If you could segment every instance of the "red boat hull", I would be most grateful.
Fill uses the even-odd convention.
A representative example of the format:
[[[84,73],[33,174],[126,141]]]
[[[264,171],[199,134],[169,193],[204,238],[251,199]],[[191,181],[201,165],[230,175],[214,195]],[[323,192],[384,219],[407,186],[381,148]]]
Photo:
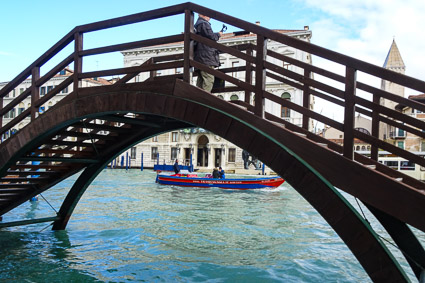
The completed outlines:
[[[253,189],[274,188],[280,186],[284,181],[281,177],[270,177],[250,179],[221,179],[205,178],[195,177],[192,175],[187,176],[185,175],[163,175],[159,174],[157,177],[157,182],[161,184],[168,185],[180,186],[189,187],[218,187],[224,189],[237,189],[242,190]]]

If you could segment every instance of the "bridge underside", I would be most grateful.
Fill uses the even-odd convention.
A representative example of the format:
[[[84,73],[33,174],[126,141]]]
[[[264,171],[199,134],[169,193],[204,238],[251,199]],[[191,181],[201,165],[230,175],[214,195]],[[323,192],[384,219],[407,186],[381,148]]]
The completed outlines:
[[[64,229],[76,205],[90,183],[113,158],[136,143],[163,132],[195,126],[209,130],[255,155],[283,178],[307,200],[325,219],[352,251],[372,279],[376,281],[407,281],[405,275],[397,263],[369,226],[333,187],[335,185],[362,200],[384,225],[400,247],[407,251],[414,273],[419,277],[421,270],[414,262],[423,263],[425,258],[423,249],[406,224],[406,222],[425,231],[425,221],[417,215],[413,216],[404,207],[414,207],[419,215],[424,215],[423,196],[405,190],[402,186],[395,185],[386,176],[378,176],[375,181],[365,180],[369,169],[356,165],[347,165],[350,161],[320,146],[309,142],[303,137],[286,129],[281,125],[260,119],[239,106],[224,101],[197,88],[178,80],[137,83],[123,85],[80,89],[78,95],[71,94],[11,138],[0,148],[0,177],[21,176],[10,186],[3,185],[11,197],[0,203],[0,216],[39,193],[79,171],[84,170],[68,194],[58,214],[58,219],[54,222],[53,229]],[[38,178],[27,180],[34,167],[33,161],[39,162]],[[74,136],[76,141],[71,142],[63,138]],[[134,113],[134,117],[125,117],[125,113]],[[81,129],[92,129],[89,135]],[[323,159],[332,162],[323,166]],[[405,196],[402,200],[398,197],[401,193]],[[93,122],[97,120],[102,121],[100,125]]]

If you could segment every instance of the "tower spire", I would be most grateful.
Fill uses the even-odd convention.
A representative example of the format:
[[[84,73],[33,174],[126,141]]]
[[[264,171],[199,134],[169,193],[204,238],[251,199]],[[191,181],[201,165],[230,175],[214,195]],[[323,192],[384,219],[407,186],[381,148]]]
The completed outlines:
[[[395,40],[394,38],[384,63],[383,67],[390,70],[398,72],[404,74],[405,72],[405,65],[403,61]]]

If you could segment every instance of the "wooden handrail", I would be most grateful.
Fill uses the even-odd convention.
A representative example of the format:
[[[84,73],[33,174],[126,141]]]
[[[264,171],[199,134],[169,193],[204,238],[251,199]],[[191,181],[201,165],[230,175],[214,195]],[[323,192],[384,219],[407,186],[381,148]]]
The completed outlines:
[[[30,76],[33,68],[39,68],[74,40],[75,51],[41,77],[33,80],[32,87],[0,109],[1,117],[30,95],[35,96],[39,87],[51,79],[62,69],[74,61],[75,73],[72,78],[68,78],[47,95],[33,100],[32,107],[36,109],[46,103],[74,80],[74,92],[78,91],[80,80],[89,78],[125,74],[121,83],[127,83],[139,73],[183,67],[184,71],[181,76],[188,82],[191,67],[207,71],[233,85],[219,91],[244,90],[246,103],[250,101],[251,93],[256,92],[256,115],[263,116],[263,98],[303,114],[303,128],[308,128],[309,118],[348,132],[345,144],[353,140],[355,131],[349,120],[354,113],[361,113],[373,118],[376,132],[376,123],[383,122],[423,137],[422,132],[416,128],[425,127],[425,123],[407,115],[387,108],[376,102],[381,97],[425,112],[425,105],[416,101],[407,99],[352,79],[352,74],[363,72],[425,93],[425,82],[397,73],[289,36],[189,2],[181,4],[103,21],[77,26],[0,91],[0,99],[4,97],[14,88]],[[185,14],[184,33],[88,49],[84,50],[82,42],[84,33],[97,31],[171,16]],[[183,44],[184,53],[155,57],[140,66],[97,71],[84,73],[82,67],[83,57],[171,43]],[[257,38],[257,44],[248,43],[235,46],[227,46],[193,33],[194,12],[200,13],[251,33],[253,38]],[[234,67],[217,70],[213,70],[193,60],[193,41],[197,41],[215,48],[223,53],[232,55],[245,62],[245,66]],[[266,44],[267,40],[275,41],[346,66],[348,76],[343,76],[268,49]],[[286,101],[265,91],[264,84],[267,77],[287,84],[304,92],[303,107]],[[309,95],[314,95],[346,109],[345,125],[309,110]],[[309,74],[318,74],[346,85],[345,91],[315,79]],[[288,63],[298,68],[289,70],[267,61],[268,56]],[[373,94],[374,102],[352,95],[357,89]],[[245,71],[245,78],[241,80],[226,73]],[[16,117],[1,129],[10,129],[21,120]],[[252,83],[252,71],[256,71],[256,83]],[[353,153],[347,147],[347,153],[352,159]],[[347,105],[353,109],[348,111]],[[376,147],[374,139],[372,146]],[[39,111],[33,111],[33,115]]]

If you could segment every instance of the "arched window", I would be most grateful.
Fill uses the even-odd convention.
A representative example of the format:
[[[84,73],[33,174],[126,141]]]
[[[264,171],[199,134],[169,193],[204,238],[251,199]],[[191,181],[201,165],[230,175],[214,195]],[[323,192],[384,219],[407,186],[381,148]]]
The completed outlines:
[[[361,148],[362,151],[365,151],[366,149],[365,145],[364,147],[363,145]]]
[[[281,107],[281,118],[290,118],[290,109],[288,107],[282,106]],[[290,93],[286,92],[284,92],[281,96],[282,99],[288,100],[290,101],[291,99],[291,97]]]
[[[217,95],[218,98],[223,99],[225,98],[221,95]]]
[[[231,94],[230,100],[239,100],[239,99],[238,95],[234,94],[232,96]]]
[[[359,151],[360,150],[360,146],[356,146],[356,151]]]

